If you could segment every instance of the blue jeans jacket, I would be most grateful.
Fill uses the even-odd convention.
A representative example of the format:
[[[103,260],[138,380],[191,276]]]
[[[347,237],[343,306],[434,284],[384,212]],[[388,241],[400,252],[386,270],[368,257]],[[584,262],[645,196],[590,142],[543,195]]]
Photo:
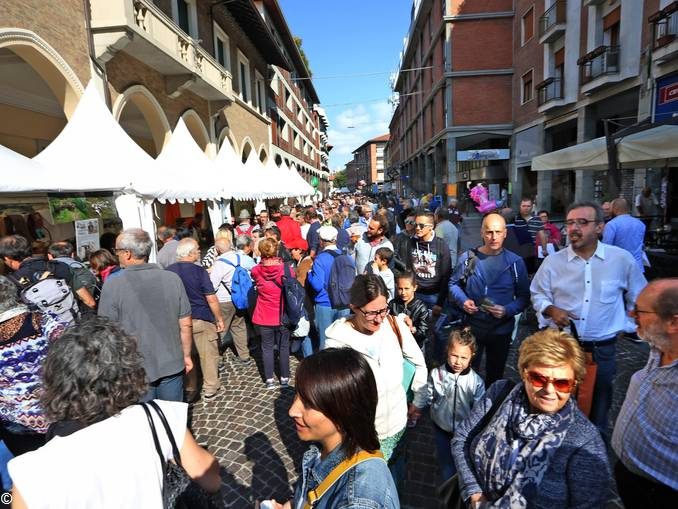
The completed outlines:
[[[361,463],[344,473],[335,483],[318,501],[313,509],[400,509],[396,488],[386,463],[380,459],[371,459]],[[321,461],[319,448],[312,445],[303,457],[301,475],[296,485],[292,509],[303,509],[308,491],[317,487],[328,474],[346,457],[343,449],[340,445]]]

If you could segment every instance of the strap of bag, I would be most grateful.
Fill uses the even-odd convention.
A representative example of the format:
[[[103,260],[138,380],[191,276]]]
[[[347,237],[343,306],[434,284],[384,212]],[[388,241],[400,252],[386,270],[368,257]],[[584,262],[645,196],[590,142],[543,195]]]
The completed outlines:
[[[181,462],[179,450],[178,448],[172,432],[164,414],[160,407],[159,407],[155,401],[151,401],[147,403],[155,410],[158,415],[166,432],[168,438],[172,447],[173,455],[174,460],[177,465],[181,466]]]
[[[237,259],[237,265],[234,264],[228,260],[219,258],[217,258],[217,261],[221,261],[230,265],[235,268],[239,267],[240,265],[240,257],[238,253],[236,253]],[[229,295],[232,295],[232,291],[228,287],[223,280],[219,283],[228,291]]]
[[[369,460],[378,458],[383,460],[383,454],[379,451],[371,452],[365,451],[361,451],[351,457],[345,459],[335,467],[319,485],[314,489],[310,490],[307,494],[307,501],[303,509],[311,509],[317,504],[319,500],[341,477],[344,473],[361,463]]]
[[[401,333],[396,320],[392,315],[388,314],[387,319],[390,325],[398,340],[400,347],[400,348],[402,352],[403,345]]]
[[[146,403],[138,403],[143,409],[147,417],[148,422],[152,433],[154,444],[161,463],[162,468],[163,476],[164,477],[166,470],[166,461],[161,448],[158,437],[154,422],[151,415]]]

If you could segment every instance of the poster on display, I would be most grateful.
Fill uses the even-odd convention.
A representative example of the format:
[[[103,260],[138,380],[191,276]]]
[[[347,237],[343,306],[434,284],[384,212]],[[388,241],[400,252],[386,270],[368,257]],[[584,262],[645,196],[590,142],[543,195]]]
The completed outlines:
[[[49,196],[49,206],[54,224],[65,223],[94,218],[111,219],[117,217],[117,213],[113,196]]]
[[[96,219],[89,219],[87,220],[79,220],[75,221],[75,230],[77,255],[81,260],[88,261],[90,254],[100,249],[100,242],[99,221]]]

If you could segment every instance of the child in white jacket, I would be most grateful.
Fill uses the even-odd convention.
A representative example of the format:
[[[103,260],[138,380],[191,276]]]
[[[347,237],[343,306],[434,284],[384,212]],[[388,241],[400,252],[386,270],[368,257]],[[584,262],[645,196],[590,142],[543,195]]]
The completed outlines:
[[[469,366],[477,348],[475,339],[469,328],[451,332],[447,347],[447,359],[445,364],[432,370],[428,377],[427,391],[422,391],[415,395],[414,401],[409,410],[409,419],[416,421],[420,417],[422,409],[427,405],[431,405],[430,415],[433,422],[440,469],[443,480],[447,480],[457,471],[452,456],[450,442],[454,434],[456,426],[470,415],[473,405],[482,398],[485,388],[483,379]]]

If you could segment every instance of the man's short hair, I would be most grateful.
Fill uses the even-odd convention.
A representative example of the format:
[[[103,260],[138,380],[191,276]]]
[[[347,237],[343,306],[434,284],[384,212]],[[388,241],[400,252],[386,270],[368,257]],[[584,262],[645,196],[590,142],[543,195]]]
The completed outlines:
[[[68,242],[64,241],[60,241],[51,244],[48,249],[48,253],[54,258],[65,257],[70,257],[74,254],[74,249],[72,245]]]
[[[281,232],[278,226],[267,226],[265,230],[265,234],[269,233],[273,235],[277,241],[281,241]]]
[[[425,217],[431,220],[431,222],[434,222],[434,214],[431,212],[427,210],[423,209],[419,209],[418,211],[417,209],[415,216],[418,217]]]
[[[394,253],[390,248],[386,247],[379,247],[375,252],[375,256],[378,256],[387,263],[390,263]]]
[[[215,246],[217,250],[218,253],[221,254],[232,250],[232,243],[231,239],[223,237],[218,239],[215,242]]]
[[[448,209],[445,207],[441,206],[437,208],[435,212],[435,216],[442,220],[449,220],[450,216]]]
[[[669,281],[673,281],[674,284],[659,291],[656,296],[656,303],[654,308],[658,316],[661,320],[665,321],[678,314],[678,278],[670,278]],[[663,282],[668,280],[659,280]]]
[[[252,244],[252,240],[249,236],[242,234],[237,236],[235,240],[235,245],[237,250],[242,250]]]
[[[178,243],[175,256],[177,260],[188,257],[194,251],[199,249],[198,243],[193,238],[189,237],[182,240]]]
[[[281,205],[279,210],[281,215],[284,216],[289,216],[291,213],[291,207],[288,205]]]
[[[176,232],[176,229],[172,227],[166,226],[166,227],[158,232],[158,236],[163,242],[175,236]]]
[[[18,262],[21,262],[32,255],[31,245],[27,239],[20,235],[9,235],[0,239],[0,259],[5,257]]]
[[[528,196],[524,196],[522,197],[521,198],[521,203],[526,202],[534,203],[533,202],[534,200],[530,197]]]
[[[192,229],[187,228],[183,227],[177,229],[175,235],[178,240],[181,240],[185,238],[192,237],[193,233]]]
[[[604,223],[604,213],[600,205],[594,202],[590,201],[583,201],[579,202],[576,202],[572,204],[567,208],[566,217],[572,210],[580,208],[593,208],[595,212],[595,219],[596,223]]]
[[[123,250],[129,250],[133,258],[139,260],[146,260],[149,258],[153,244],[149,235],[145,230],[138,228],[131,228],[125,230],[120,234],[116,243],[116,248]]]

